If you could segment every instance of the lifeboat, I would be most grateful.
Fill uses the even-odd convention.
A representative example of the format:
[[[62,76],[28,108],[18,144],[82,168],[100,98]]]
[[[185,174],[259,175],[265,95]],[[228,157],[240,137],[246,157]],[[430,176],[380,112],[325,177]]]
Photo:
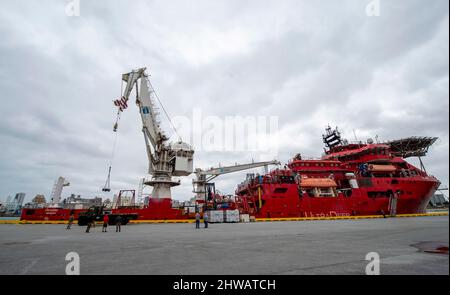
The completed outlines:
[[[337,187],[337,184],[333,179],[329,178],[302,178],[300,182],[300,185],[303,187],[308,188],[306,187],[329,188],[333,188]]]
[[[372,164],[368,166],[369,170],[369,171],[374,172],[393,172],[397,170],[395,166],[393,165],[378,165]]]

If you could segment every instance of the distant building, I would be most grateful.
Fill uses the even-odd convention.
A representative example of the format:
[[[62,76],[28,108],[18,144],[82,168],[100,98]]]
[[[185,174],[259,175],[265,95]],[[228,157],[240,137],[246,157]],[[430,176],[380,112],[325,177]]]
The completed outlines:
[[[114,195],[112,203],[112,208],[135,206],[136,206],[135,199],[133,194],[123,195],[119,195],[121,194],[117,195]]]
[[[103,202],[103,206],[106,208],[111,209],[112,207],[112,202],[109,198],[107,199]]]
[[[8,200],[5,206],[6,208],[6,212],[8,212],[13,213],[18,211],[22,208],[26,193],[17,193],[14,198],[8,197]]]
[[[31,201],[31,202],[25,204],[24,207],[29,208],[42,208],[47,206],[45,196],[41,194],[37,194]]]
[[[449,205],[449,199],[443,193],[438,191],[438,192],[435,193],[430,200],[429,206],[434,207],[448,207]]]
[[[32,200],[32,203],[37,204],[45,204],[46,202],[45,196],[41,194],[37,194]]]
[[[94,206],[101,206],[102,204],[102,198],[98,197],[93,198],[91,199],[87,198],[83,198],[79,195],[77,195],[71,194],[71,196],[65,199],[63,202],[66,208],[74,209],[78,209],[87,208]]]

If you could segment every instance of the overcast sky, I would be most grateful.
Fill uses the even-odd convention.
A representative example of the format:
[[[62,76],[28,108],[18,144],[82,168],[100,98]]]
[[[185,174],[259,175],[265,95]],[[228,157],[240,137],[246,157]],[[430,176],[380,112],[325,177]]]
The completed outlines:
[[[106,197],[122,188],[137,188],[140,178],[146,175],[148,163],[137,109],[133,102],[122,116],[113,165],[111,194],[101,193],[112,151],[115,110],[111,102],[120,95],[121,74],[139,67],[148,67],[152,83],[170,116],[192,118],[193,109],[199,109],[204,116],[261,116],[278,118],[278,135],[275,144],[280,162],[285,163],[296,153],[314,157],[322,156],[323,148],[321,135],[326,125],[339,126],[345,138],[354,139],[353,129],[359,139],[378,136],[381,141],[410,136],[435,136],[439,138],[424,160],[427,170],[448,186],[449,154],[449,29],[448,0],[380,0],[379,16],[367,16],[366,7],[372,0],[251,1],[209,0],[170,1],[80,0],[80,16],[70,16],[70,1],[58,0],[31,1],[30,0],[2,1],[0,12],[0,88],[1,92],[0,141],[0,201],[17,192],[26,192],[28,201],[38,192],[49,198],[54,180],[64,175],[72,184],[64,190],[64,197],[71,193],[92,197],[96,195]],[[260,154],[249,151],[225,152],[196,150],[194,166],[203,168],[262,159]],[[237,183],[245,179],[246,171],[219,178],[215,185],[223,192],[232,193]],[[191,178],[182,178],[182,185],[173,190],[173,199],[184,200],[192,197]],[[165,117],[161,117],[165,130],[172,136]],[[183,135],[184,141],[192,141],[192,135]]]

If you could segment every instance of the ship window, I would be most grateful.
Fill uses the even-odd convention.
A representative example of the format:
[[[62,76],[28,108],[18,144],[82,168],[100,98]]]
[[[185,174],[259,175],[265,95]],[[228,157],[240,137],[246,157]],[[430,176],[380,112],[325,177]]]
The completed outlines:
[[[287,188],[276,188],[274,191],[274,193],[282,193],[283,194],[287,192]]]
[[[308,192],[307,193],[309,197],[315,197],[315,193],[314,189],[310,189],[306,191]]]
[[[281,176],[280,178],[282,183],[295,183],[295,178],[292,176]]]

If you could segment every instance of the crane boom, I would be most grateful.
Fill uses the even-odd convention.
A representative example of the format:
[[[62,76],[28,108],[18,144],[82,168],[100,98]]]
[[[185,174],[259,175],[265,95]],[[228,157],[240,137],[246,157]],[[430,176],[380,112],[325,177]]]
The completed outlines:
[[[152,99],[151,95],[153,91],[148,82],[148,76],[145,72],[146,68],[141,68],[126,74],[122,74],[122,80],[126,83],[124,91],[122,96],[126,104],[135,85],[136,87],[136,104],[138,105],[143,125],[143,131],[149,142],[154,149],[156,149],[158,144],[168,139],[164,135],[157,121],[157,116],[156,107]],[[138,79],[141,79],[140,88],[140,92],[139,94]]]
[[[122,94],[122,97],[114,102],[118,109],[118,119],[120,113],[127,107],[127,103],[134,88],[136,88],[136,103],[138,107],[142,122],[142,130],[144,137],[149,164],[148,173],[152,175],[152,179],[144,183],[153,187],[152,198],[171,198],[170,188],[180,184],[180,181],[172,181],[172,176],[186,176],[192,173],[193,153],[193,149],[187,144],[180,141],[171,145],[168,143],[168,138],[161,129],[158,119],[158,114],[154,99],[154,91],[148,79],[145,66],[122,75],[122,79],[125,83],[125,87]],[[117,121],[113,130],[117,131]],[[140,79],[140,84],[137,83]]]
[[[238,164],[231,166],[212,168],[208,170],[204,171],[200,169],[197,169],[195,173],[201,175],[214,175],[216,176],[224,174],[231,173],[244,170],[261,167],[271,165],[278,165],[281,163],[273,159],[273,161],[258,162],[245,164]]]
[[[271,161],[255,162],[244,164],[238,164],[230,166],[212,168],[208,170],[196,169],[195,173],[197,178],[193,181],[193,191],[196,195],[196,201],[203,201],[206,191],[206,184],[213,179],[220,175],[225,174],[246,170],[254,168],[263,167],[267,167],[270,165],[280,165],[280,161],[275,160]]]

